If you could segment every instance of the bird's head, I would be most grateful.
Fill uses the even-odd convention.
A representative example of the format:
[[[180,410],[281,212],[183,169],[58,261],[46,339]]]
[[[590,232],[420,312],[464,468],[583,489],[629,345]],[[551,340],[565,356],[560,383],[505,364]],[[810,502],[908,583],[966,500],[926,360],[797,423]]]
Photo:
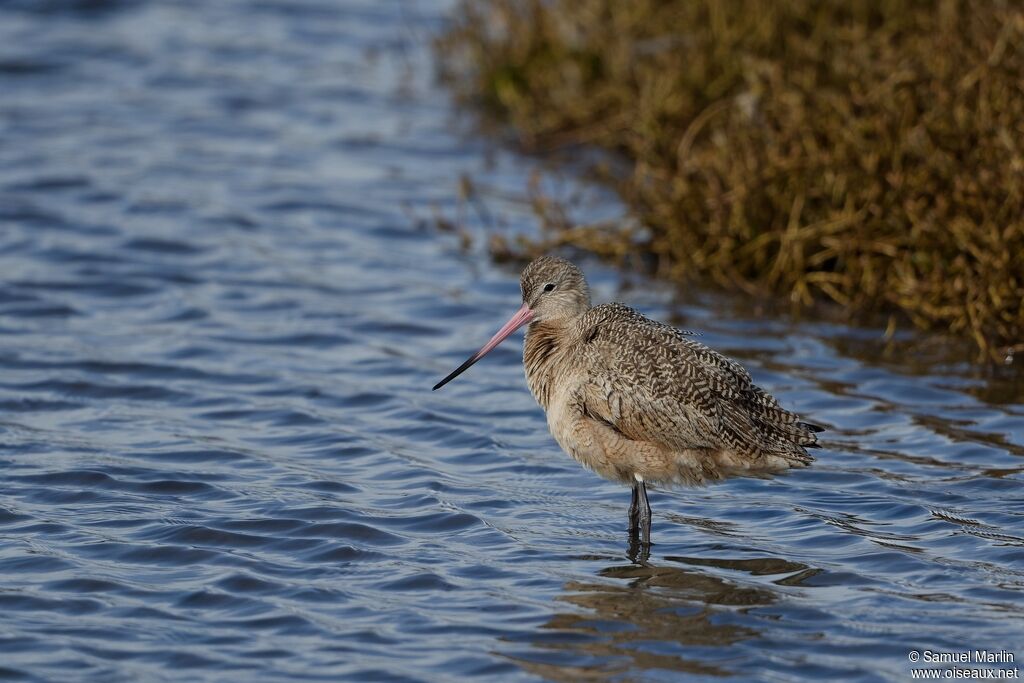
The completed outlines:
[[[589,287],[581,270],[572,263],[562,258],[551,256],[542,256],[531,262],[523,271],[520,282],[523,302],[533,313],[532,321],[554,322],[573,319],[590,309],[590,298]]]
[[[531,262],[524,270],[521,277],[522,306],[502,328],[477,352],[468,358],[464,363],[432,388],[436,390],[453,379],[471,366],[496,347],[505,339],[522,326],[532,322],[556,322],[572,320],[590,308],[589,288],[581,270],[567,260],[551,256],[543,256]]]

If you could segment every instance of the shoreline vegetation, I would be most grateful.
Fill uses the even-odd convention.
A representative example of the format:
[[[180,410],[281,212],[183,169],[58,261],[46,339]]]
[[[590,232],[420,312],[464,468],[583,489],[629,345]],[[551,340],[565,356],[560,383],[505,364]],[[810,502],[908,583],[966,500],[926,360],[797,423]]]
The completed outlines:
[[[980,358],[1003,359],[1024,351],[1024,7],[1015,2],[992,0],[923,0],[912,4],[879,0],[791,0],[779,3],[745,0],[462,0],[438,46],[444,77],[460,101],[506,127],[527,151],[544,154],[599,150],[617,163],[594,165],[600,180],[618,193],[634,218],[618,226],[554,226],[550,243],[577,247],[612,259],[638,253],[659,277],[680,283],[703,281],[731,290],[786,298],[799,309],[830,299],[856,319],[884,314],[972,341]]]

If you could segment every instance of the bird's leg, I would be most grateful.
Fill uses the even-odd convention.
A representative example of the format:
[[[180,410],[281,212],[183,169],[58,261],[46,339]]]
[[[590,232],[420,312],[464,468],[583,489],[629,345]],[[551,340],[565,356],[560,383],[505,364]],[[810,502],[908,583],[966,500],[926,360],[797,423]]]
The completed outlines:
[[[645,545],[650,545],[651,520],[652,514],[647,494],[645,482],[639,481],[637,486],[633,488],[638,498],[637,520],[639,529],[640,540]]]
[[[639,509],[638,505],[639,499],[639,491],[638,493],[639,482],[633,484],[632,490],[631,503],[629,510],[629,515],[630,529],[631,533],[635,532],[638,528],[638,519]]]
[[[651,510],[647,496],[645,483],[638,479],[632,489],[632,498],[629,513],[630,522],[629,533],[629,542],[627,553],[631,561],[636,564],[646,564],[650,554],[650,538]]]

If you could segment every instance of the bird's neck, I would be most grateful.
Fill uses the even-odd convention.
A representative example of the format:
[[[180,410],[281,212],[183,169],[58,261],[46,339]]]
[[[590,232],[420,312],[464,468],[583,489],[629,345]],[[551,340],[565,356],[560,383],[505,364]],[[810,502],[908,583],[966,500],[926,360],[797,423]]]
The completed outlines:
[[[554,382],[556,378],[556,369],[566,346],[569,321],[542,321],[529,324],[525,337],[523,361],[528,384],[530,389],[538,403],[546,410],[550,402]]]

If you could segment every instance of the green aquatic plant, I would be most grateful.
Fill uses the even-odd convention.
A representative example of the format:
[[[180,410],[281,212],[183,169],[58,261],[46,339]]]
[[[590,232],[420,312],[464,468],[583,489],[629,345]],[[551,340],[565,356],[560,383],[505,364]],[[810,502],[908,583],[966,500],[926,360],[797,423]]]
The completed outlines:
[[[801,308],[821,299],[833,300],[855,316],[885,313],[972,339],[981,354],[1001,357],[1024,343],[1024,4],[1003,0],[787,0],[463,0],[439,45],[445,75],[458,97],[508,124],[522,146],[537,152],[595,146],[626,162],[602,176],[624,199],[639,226],[595,231],[565,226],[554,239],[611,255],[642,252],[662,276],[677,281],[703,280],[754,293],[775,292]]]

